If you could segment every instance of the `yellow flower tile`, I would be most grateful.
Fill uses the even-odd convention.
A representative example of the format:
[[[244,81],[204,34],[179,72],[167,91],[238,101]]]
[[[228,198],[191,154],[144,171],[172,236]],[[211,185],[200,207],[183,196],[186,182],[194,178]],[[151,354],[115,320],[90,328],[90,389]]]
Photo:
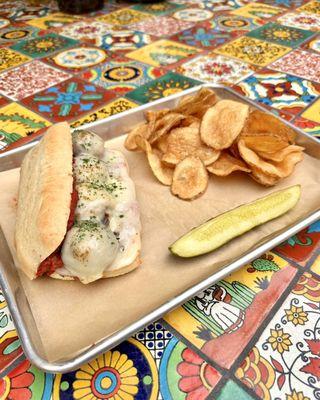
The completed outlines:
[[[81,18],[61,13],[53,13],[55,14],[50,14],[44,17],[36,18],[25,22],[28,24],[41,29],[48,29],[56,27],[61,26],[78,21]]]
[[[197,48],[172,41],[168,40],[159,40],[141,48],[133,51],[126,54],[127,57],[155,66],[159,66],[172,64],[177,62],[191,55],[195,54],[200,51]]]
[[[272,43],[267,42],[257,39],[249,37],[243,36],[220,47],[215,50],[214,49],[214,53],[220,54],[236,58],[257,66],[265,66],[279,58],[290,51],[291,51],[291,48],[284,46]]]
[[[235,10],[231,11],[231,14],[238,15],[251,18],[255,20],[260,19],[264,20],[264,19],[273,17],[274,16],[280,13],[284,12],[284,9],[277,7],[261,3],[250,3],[246,5]]]
[[[1,59],[0,66],[0,71],[6,70],[6,69],[14,67],[24,63],[32,59],[29,57],[21,54],[8,48],[4,47],[0,48],[0,61]]]
[[[51,123],[37,114],[20,105],[14,102],[0,108],[0,134],[5,137],[7,143],[16,141],[19,137],[19,136],[23,137],[31,134],[41,129],[51,125]]]
[[[77,128],[85,124],[91,123],[101,119],[104,119],[112,115],[128,110],[137,106],[138,104],[125,98],[119,98],[99,109],[91,113],[72,123],[71,126],[73,128]]]
[[[120,10],[119,10],[102,16],[97,18],[97,20],[113,25],[121,27],[139,22],[147,18],[153,17],[149,14],[138,11],[129,8],[125,8]]]
[[[242,301],[250,303],[250,299],[254,298],[256,294],[266,289],[270,282],[272,277],[275,273],[288,265],[286,260],[271,252],[269,252],[262,256],[258,259],[247,265],[223,279],[224,284],[241,292]],[[182,335],[185,337],[196,346],[200,348],[203,346],[203,340],[194,333],[199,330],[199,320],[193,317],[187,309],[188,302],[186,305],[178,308],[165,316],[164,319]]]
[[[305,111],[302,114],[303,117],[310,120],[315,122],[320,123],[320,99],[319,99],[314,103]]]
[[[301,7],[296,10],[296,11],[300,11],[312,13],[320,15],[320,2],[318,1],[310,1]]]
[[[311,270],[317,274],[320,275],[320,254],[313,263],[311,267]]]

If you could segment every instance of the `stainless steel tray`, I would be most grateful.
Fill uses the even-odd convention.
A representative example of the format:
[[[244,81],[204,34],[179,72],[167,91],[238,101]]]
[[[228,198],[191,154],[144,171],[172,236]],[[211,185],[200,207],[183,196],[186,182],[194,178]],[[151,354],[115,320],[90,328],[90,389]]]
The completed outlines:
[[[310,224],[320,218],[320,209],[317,210],[299,220],[295,224],[273,234],[255,247],[251,248],[235,261],[225,265],[220,270],[215,272],[208,278],[200,282],[179,295],[170,299],[164,304],[123,329],[105,338],[71,359],[53,363],[48,362],[40,356],[37,350],[37,344],[39,339],[35,333],[31,334],[29,330],[30,326],[34,325],[32,313],[28,313],[26,318],[26,308],[20,304],[28,303],[20,283],[20,280],[10,252],[2,231],[0,228],[0,283],[24,350],[26,357],[35,365],[45,371],[55,373],[63,373],[75,369],[116,345],[142,328],[188,300],[198,293],[259,256],[279,244]],[[136,108],[100,121],[90,124],[84,125],[82,129],[89,129],[98,134],[106,140],[127,132],[130,128],[144,119],[144,111],[174,107],[179,99],[187,94],[193,93],[199,90],[199,86],[186,91]],[[19,167],[26,152],[36,144],[38,140],[0,155],[0,172],[14,168]],[[297,131],[299,144],[303,145],[308,153],[315,157],[320,159],[320,143],[313,138],[286,121],[283,122]],[[247,103],[256,108],[264,110],[263,108],[228,88],[210,85],[202,85],[215,89],[218,95],[225,98],[235,98],[240,101]]]

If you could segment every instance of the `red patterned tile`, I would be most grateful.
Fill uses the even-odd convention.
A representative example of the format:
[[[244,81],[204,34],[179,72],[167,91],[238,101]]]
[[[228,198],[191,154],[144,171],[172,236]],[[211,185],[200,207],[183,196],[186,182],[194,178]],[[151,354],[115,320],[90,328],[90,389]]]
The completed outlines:
[[[150,18],[134,24],[130,26],[130,29],[147,33],[157,36],[171,35],[191,27],[194,25],[194,22],[186,21],[179,20],[168,16],[162,16],[155,18]]]

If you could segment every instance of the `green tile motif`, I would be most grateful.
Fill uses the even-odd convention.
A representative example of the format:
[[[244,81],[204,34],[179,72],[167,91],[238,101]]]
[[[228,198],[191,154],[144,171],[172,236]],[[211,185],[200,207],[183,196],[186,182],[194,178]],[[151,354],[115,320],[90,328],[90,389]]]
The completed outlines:
[[[29,40],[20,41],[12,46],[11,48],[20,52],[21,53],[34,58],[47,56],[61,50],[77,45],[78,41],[62,36],[55,34],[48,34],[43,36]]]
[[[126,96],[130,99],[141,103],[145,103],[153,101],[158,99],[164,97],[180,92],[187,89],[201,84],[201,82],[172,72],[169,73],[128,93]]]
[[[232,380],[228,380],[227,382],[221,390],[219,394],[216,398],[216,400],[229,400],[233,399],[242,400],[253,400],[253,397],[252,397],[243,389],[239,386],[233,381]]]
[[[314,35],[314,32],[309,31],[292,27],[282,25],[274,23],[269,23],[246,34],[246,36],[255,38],[290,47],[296,47],[298,46],[307,39]]]

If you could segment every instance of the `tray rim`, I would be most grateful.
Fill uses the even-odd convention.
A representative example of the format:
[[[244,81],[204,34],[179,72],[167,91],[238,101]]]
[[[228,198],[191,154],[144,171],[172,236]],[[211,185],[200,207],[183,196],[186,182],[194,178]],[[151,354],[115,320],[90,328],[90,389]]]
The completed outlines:
[[[0,284],[10,312],[12,316],[25,355],[31,363],[40,369],[50,373],[63,373],[74,370],[115,346],[138,331],[145,326],[157,320],[170,311],[187,301],[198,293],[259,256],[287,239],[320,218],[320,208],[303,217],[298,221],[282,230],[274,237],[270,239],[266,238],[264,242],[255,246],[254,248],[250,248],[236,260],[222,267],[210,276],[171,299],[140,319],[120,330],[85,349],[77,355],[70,359],[59,362],[49,362],[39,355],[31,341],[25,324],[14,296],[12,295],[8,281],[4,273],[0,270]],[[89,129],[134,113],[148,109],[166,102],[169,100],[173,100],[197,91],[202,87],[206,87],[214,89],[223,89],[254,107],[273,115],[272,113],[253,101],[241,95],[230,88],[222,85],[204,84],[143,105],[98,121],[81,126],[81,129]],[[7,152],[0,154],[0,160],[4,158],[8,158],[13,155],[28,150],[37,144],[41,138],[41,136],[33,141],[18,148],[13,149]],[[301,135],[313,141],[316,146],[320,146],[320,142],[316,139],[290,123],[276,116],[280,119],[287,125],[291,127]],[[12,258],[9,249],[8,250],[11,259]]]

